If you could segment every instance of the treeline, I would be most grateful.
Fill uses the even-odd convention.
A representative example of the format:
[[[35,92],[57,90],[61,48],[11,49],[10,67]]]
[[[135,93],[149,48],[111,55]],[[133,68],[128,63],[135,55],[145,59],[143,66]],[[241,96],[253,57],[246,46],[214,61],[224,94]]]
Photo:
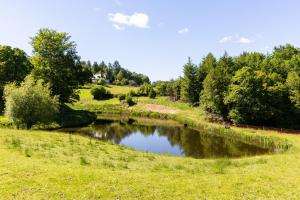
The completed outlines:
[[[150,80],[148,76],[134,72],[132,72],[126,69],[121,67],[120,63],[116,61],[115,60],[113,64],[109,63],[107,64],[103,61],[99,63],[94,61],[92,65],[90,61],[82,61],[81,63],[84,68],[89,72],[91,79],[94,75],[94,77],[93,81],[101,85],[105,83],[107,83],[117,85],[122,85],[139,86],[143,84],[144,83],[150,83]]]
[[[275,47],[272,53],[267,55],[260,53],[244,53],[235,57],[230,56],[226,53],[217,60],[211,53],[204,57],[199,65],[195,65],[189,58],[187,65],[186,63],[183,68],[183,76],[179,79],[166,82],[155,82],[157,93],[163,95],[169,95],[173,99],[188,102],[194,105],[200,105],[200,108],[206,111],[208,117],[212,120],[229,120],[237,124],[248,124],[281,127],[300,128],[300,49],[288,44],[284,46]]]

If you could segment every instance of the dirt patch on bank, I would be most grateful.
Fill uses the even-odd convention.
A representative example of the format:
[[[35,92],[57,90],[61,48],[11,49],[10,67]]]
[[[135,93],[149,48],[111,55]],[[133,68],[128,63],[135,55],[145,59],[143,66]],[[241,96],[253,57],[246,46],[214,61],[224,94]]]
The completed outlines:
[[[179,112],[179,110],[174,108],[169,107],[160,105],[146,104],[147,105],[143,105],[143,108],[148,111],[162,113],[171,114],[175,114]]]

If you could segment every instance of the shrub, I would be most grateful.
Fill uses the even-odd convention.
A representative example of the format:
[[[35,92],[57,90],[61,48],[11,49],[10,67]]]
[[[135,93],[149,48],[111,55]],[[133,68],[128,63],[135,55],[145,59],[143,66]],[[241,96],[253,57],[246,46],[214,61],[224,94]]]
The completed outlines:
[[[125,100],[126,96],[125,94],[122,94],[118,95],[119,102],[120,101],[121,101]]]
[[[130,90],[129,93],[132,97],[138,96],[136,92],[134,90]]]
[[[58,111],[59,106],[58,97],[51,97],[49,86],[44,86],[42,81],[35,82],[32,77],[27,77],[20,87],[13,84],[6,85],[4,90],[5,104],[5,113],[6,117],[12,121],[14,125],[18,127],[18,128],[23,127],[30,129],[33,125],[41,123],[46,124],[50,124],[54,119],[55,115]]]
[[[131,106],[135,104],[135,103],[131,95],[129,94],[127,94],[125,100],[125,102],[129,105],[127,106]]]
[[[93,94],[94,99],[98,100],[102,100],[111,98],[114,96],[110,93],[111,92],[107,90],[102,86],[96,86],[92,88],[91,91],[92,96]]]
[[[140,96],[148,96],[150,91],[152,88],[151,84],[147,83],[145,83],[141,85],[137,92],[137,95]]]
[[[97,85],[102,85],[102,86],[106,85],[106,83],[105,79],[101,78],[100,78],[96,81]]]
[[[149,96],[148,94],[149,98],[154,99],[155,99],[156,96],[156,92],[152,87],[150,91],[149,92]]]

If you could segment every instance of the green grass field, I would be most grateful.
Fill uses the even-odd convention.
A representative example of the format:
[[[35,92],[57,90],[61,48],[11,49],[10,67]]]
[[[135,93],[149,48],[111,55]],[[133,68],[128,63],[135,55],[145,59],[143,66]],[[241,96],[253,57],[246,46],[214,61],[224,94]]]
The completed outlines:
[[[272,131],[262,131],[239,128],[230,128],[238,133],[245,136],[275,138],[288,141],[292,146],[287,151],[270,155],[265,155],[235,159],[202,159],[182,158],[171,156],[139,152],[128,148],[87,138],[87,137],[44,131],[28,131],[8,129],[0,129],[0,199],[295,199],[299,199],[300,195],[300,135],[282,134]],[[176,115],[198,123],[204,124],[210,127],[221,127],[204,121],[200,111],[185,104],[169,102],[162,98],[151,100],[147,98],[139,98],[139,104],[129,109],[134,110],[143,110],[143,104],[159,104],[180,110]],[[83,89],[81,101],[74,104],[73,108],[95,108],[99,107],[118,108],[120,102],[116,99],[104,101],[96,101],[92,99],[87,89]],[[0,121],[6,121],[4,117],[0,117]],[[107,113],[112,110],[108,109]]]

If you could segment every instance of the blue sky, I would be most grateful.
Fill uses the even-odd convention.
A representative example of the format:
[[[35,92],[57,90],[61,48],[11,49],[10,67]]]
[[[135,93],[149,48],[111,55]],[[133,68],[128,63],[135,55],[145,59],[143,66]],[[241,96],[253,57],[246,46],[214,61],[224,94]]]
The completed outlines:
[[[117,58],[122,66],[131,70],[147,74],[153,80],[166,80],[181,75],[183,65],[186,61],[189,55],[195,63],[199,63],[202,57],[211,51],[218,57],[226,51],[231,55],[237,55],[244,51],[255,51],[266,52],[271,51],[274,46],[290,43],[300,47],[300,28],[299,24],[300,14],[300,1],[296,0],[183,0],[55,0],[0,0],[0,44],[6,44],[24,49],[29,55],[31,54],[30,39],[40,28],[47,27],[69,33],[78,46],[78,52],[83,60],[114,62]]]

